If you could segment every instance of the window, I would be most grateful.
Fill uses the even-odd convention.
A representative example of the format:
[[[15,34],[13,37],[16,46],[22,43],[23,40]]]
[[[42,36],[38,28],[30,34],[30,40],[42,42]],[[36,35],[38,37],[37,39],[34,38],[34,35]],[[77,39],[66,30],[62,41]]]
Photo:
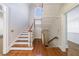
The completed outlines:
[[[40,19],[42,17],[43,13],[43,8],[41,7],[36,7],[34,10],[34,18],[36,19]]]
[[[67,13],[67,21],[68,25],[67,23],[68,28],[68,32],[79,33],[79,6],[75,8],[74,9]]]

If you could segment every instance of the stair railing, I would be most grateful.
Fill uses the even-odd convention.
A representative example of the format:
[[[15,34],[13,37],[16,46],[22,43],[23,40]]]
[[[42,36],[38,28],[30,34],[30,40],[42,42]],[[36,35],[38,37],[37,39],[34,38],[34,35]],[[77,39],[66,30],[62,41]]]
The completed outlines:
[[[48,30],[44,30],[42,31],[42,42],[45,46],[48,46],[49,43],[50,43],[56,39],[58,39],[58,36],[55,36],[55,37],[49,40],[46,40],[46,33],[43,33]],[[47,39],[48,39],[48,38]],[[45,40],[46,40],[46,41]]]
[[[54,40],[59,38],[56,36],[55,37],[48,41],[48,44]]]
[[[34,35],[34,23],[32,23],[32,25],[30,27],[28,31],[28,36],[30,44],[28,42],[29,47],[32,47],[32,43],[34,38],[33,33]]]

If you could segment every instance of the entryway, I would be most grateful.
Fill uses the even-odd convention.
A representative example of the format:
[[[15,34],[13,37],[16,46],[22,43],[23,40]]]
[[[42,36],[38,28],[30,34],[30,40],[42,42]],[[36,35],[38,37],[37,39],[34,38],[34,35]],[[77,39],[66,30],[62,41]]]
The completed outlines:
[[[67,37],[69,46],[68,53],[69,56],[79,56],[79,5],[75,7],[66,14],[67,18]]]
[[[3,7],[4,6],[0,5],[0,55],[2,55],[3,51],[3,33],[4,29],[3,31],[3,25],[4,18],[3,14],[4,16]]]

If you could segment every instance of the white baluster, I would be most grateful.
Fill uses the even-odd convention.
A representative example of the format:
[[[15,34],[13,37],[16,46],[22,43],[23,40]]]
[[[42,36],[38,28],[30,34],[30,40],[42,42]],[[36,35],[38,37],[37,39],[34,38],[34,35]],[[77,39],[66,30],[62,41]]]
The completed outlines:
[[[28,33],[28,43],[29,41],[28,45],[30,48],[30,45],[31,41],[30,43],[31,37],[30,38],[31,33],[29,31]]]

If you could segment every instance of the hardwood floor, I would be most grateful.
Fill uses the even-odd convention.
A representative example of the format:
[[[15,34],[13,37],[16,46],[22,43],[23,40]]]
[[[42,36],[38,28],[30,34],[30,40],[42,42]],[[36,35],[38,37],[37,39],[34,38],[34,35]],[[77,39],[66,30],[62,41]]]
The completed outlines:
[[[8,51],[10,52],[6,55],[9,56],[63,56],[67,54],[63,52],[58,48],[51,48],[45,47],[42,43],[41,39],[35,39],[33,42],[33,48],[34,46],[33,50],[14,50]],[[16,45],[15,44],[15,46],[16,46]]]
[[[45,51],[47,51],[43,44],[42,43],[41,39],[35,39],[33,43],[34,47],[33,52],[32,52],[34,56],[46,56],[47,54],[47,52]]]
[[[68,56],[79,56],[79,45],[70,41],[68,41],[69,46],[68,51]]]

